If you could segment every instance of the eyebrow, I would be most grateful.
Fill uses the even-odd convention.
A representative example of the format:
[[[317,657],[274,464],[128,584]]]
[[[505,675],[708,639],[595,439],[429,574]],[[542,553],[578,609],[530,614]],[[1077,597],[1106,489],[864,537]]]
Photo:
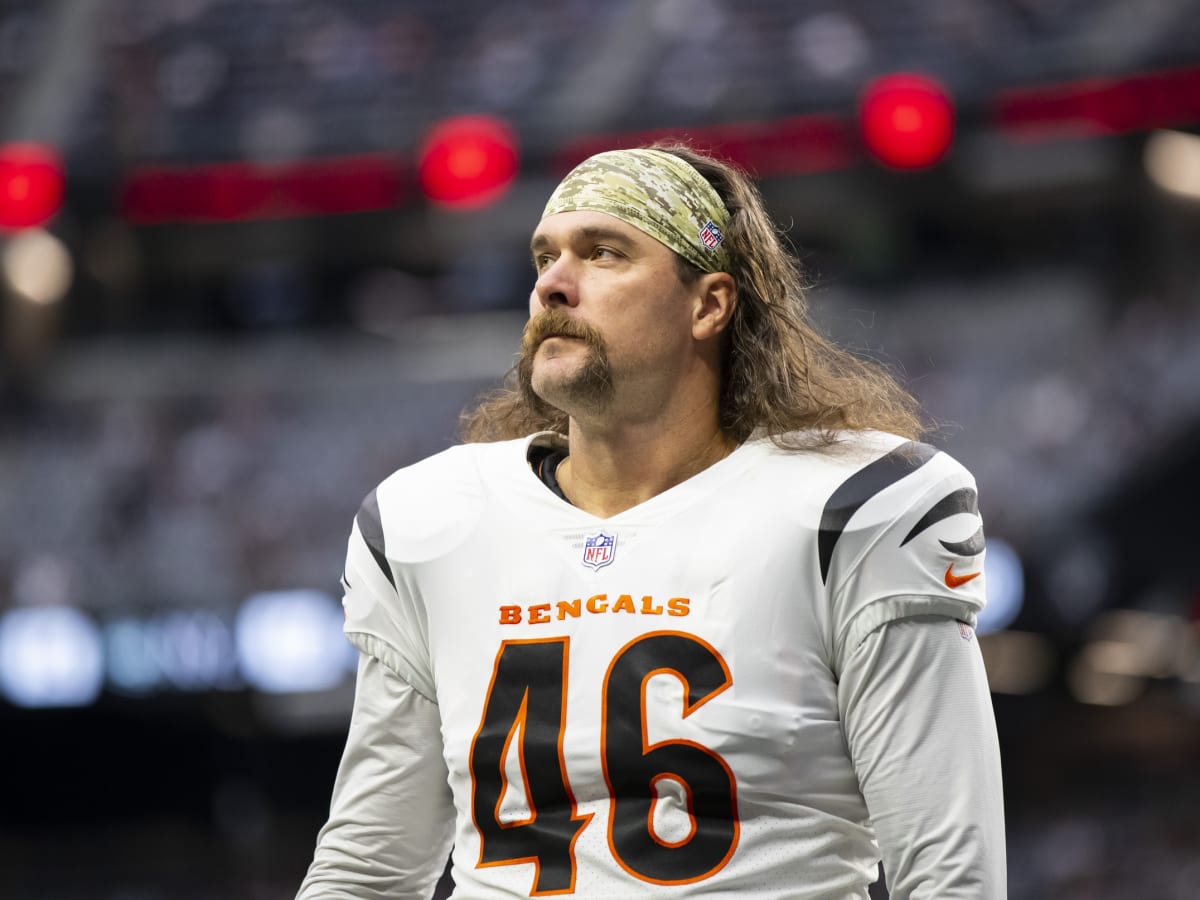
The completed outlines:
[[[618,244],[624,249],[632,248],[635,242],[626,234],[618,230],[599,226],[588,226],[571,231],[568,236],[568,240],[576,240],[581,238],[590,241],[605,241]],[[530,246],[531,253],[535,254],[554,246],[554,242],[544,234],[539,233],[533,236]]]

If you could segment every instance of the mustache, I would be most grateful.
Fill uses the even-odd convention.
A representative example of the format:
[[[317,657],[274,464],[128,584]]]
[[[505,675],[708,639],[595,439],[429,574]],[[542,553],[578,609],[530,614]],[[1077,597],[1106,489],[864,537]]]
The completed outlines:
[[[525,326],[518,363],[515,367],[517,387],[524,402],[539,415],[550,417],[563,416],[562,412],[539,396],[532,386],[534,361],[539,347],[546,339],[556,336],[578,339],[586,342],[589,348],[588,363],[573,390],[577,398],[591,406],[602,405],[610,401],[613,392],[611,371],[605,342],[600,333],[590,325],[574,320],[559,308],[550,308],[530,319]]]
[[[602,336],[590,325],[573,319],[560,309],[551,308],[530,319],[525,326],[522,339],[522,354],[531,354],[548,338],[557,336],[582,340],[592,347],[598,349],[603,349],[604,344]]]

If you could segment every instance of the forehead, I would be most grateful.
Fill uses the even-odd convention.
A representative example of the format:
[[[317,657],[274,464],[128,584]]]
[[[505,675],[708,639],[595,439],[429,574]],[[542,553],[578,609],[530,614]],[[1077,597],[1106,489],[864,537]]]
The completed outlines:
[[[602,238],[621,241],[631,246],[642,247],[659,247],[670,253],[668,248],[653,237],[619,218],[607,213],[589,210],[572,210],[547,216],[539,222],[532,235],[531,244],[534,248],[547,244],[558,245],[581,239]]]

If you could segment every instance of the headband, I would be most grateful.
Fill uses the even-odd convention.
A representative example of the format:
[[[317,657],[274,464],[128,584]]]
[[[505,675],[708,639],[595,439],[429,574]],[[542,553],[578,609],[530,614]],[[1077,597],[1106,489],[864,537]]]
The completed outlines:
[[[563,179],[548,201],[542,217],[566,211],[585,210],[607,213],[648,234],[707,273],[728,270],[729,258],[722,244],[730,216],[715,189],[695,168],[677,156],[663,151],[650,149],[628,149],[599,153],[582,162]]]

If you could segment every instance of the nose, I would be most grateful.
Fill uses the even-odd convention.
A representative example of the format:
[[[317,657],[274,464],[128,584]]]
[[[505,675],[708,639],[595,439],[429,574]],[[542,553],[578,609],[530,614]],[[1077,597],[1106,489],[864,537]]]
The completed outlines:
[[[538,304],[546,309],[552,306],[565,306],[572,307],[578,305],[578,295],[577,272],[571,259],[567,254],[563,254],[545,267],[539,275],[535,283],[533,294]]]

